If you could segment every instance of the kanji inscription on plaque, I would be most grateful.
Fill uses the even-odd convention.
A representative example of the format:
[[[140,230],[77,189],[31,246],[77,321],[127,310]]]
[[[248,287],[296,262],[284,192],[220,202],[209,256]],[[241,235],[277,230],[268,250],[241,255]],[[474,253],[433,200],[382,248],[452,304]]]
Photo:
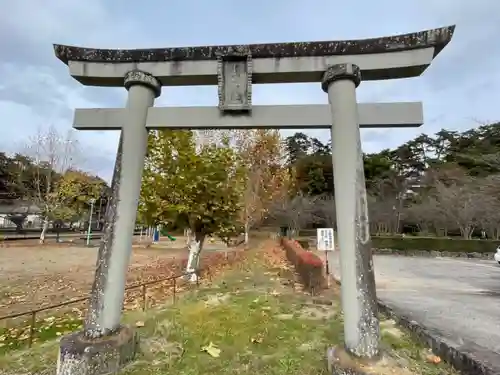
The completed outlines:
[[[219,109],[222,111],[249,111],[251,108],[251,101],[252,67],[250,55],[239,54],[227,56],[221,56],[218,60],[218,80],[219,102]]]

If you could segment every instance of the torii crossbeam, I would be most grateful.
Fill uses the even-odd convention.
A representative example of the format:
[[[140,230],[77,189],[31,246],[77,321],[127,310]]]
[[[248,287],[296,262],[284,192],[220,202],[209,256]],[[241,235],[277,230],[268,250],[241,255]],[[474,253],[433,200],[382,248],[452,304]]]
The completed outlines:
[[[216,107],[150,107],[147,112],[146,127],[150,129],[160,129],[164,128],[177,129],[192,129],[271,128],[288,129],[299,128],[304,129],[323,128],[328,129],[332,127],[330,109],[329,105],[284,105],[266,106],[253,106],[251,115],[225,115]],[[418,127],[423,124],[423,113],[422,102],[408,102],[406,103],[370,103],[358,105],[359,128],[397,128]],[[121,108],[108,108],[104,109],[75,109],[73,128],[80,130],[120,130],[126,121],[127,111]]]

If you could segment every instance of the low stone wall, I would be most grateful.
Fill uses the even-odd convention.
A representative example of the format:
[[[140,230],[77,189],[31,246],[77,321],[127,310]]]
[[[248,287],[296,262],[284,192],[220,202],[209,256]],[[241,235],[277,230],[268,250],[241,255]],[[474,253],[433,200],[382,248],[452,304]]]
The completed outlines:
[[[443,251],[416,250],[404,250],[382,249],[373,249],[373,253],[379,255],[398,255],[402,256],[423,257],[438,257],[461,258],[487,259],[489,260],[493,259],[494,253],[465,252]]]

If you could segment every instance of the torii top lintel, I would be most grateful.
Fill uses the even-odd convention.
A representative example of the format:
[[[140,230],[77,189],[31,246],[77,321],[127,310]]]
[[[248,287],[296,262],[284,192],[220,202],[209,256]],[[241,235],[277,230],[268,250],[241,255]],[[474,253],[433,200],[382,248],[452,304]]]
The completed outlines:
[[[275,43],[263,44],[235,45],[184,47],[144,49],[96,49],[54,44],[56,57],[65,63],[69,61],[112,62],[120,63],[125,62],[147,62],[201,60],[215,60],[220,55],[224,55],[239,50],[247,50],[254,58],[277,58],[315,56],[346,55],[368,54],[434,47],[436,55],[448,44],[452,37],[455,26],[451,26],[429,30],[393,36],[356,40],[305,42]]]
[[[215,62],[219,57],[240,53],[249,54],[254,61],[267,59],[280,60],[303,58],[321,58],[323,63],[330,63],[346,56],[353,56],[353,63],[361,62],[360,70],[369,72],[362,79],[381,79],[406,77],[419,75],[429,65],[431,60],[451,41],[455,26],[450,26],[400,35],[356,40],[302,42],[237,45],[182,47],[143,49],[98,49],[54,44],[55,56],[69,66],[73,76],[84,84],[111,86],[117,84],[114,73],[101,71],[93,75],[80,73],[77,67],[73,72],[71,65],[107,64],[130,65],[144,65],[163,62],[173,64],[195,62],[204,63]],[[417,64],[413,66],[413,72],[394,74],[387,70],[399,68],[406,63],[401,60],[399,67],[394,66],[399,62],[389,63],[389,58],[367,61],[367,55],[390,54],[393,59],[398,52],[428,50],[430,55],[419,59],[420,72],[415,71]],[[304,66],[300,70],[303,74],[298,79],[270,77],[270,71],[256,67],[256,83],[319,81],[320,77],[316,75],[307,75]],[[214,84],[214,79],[200,78],[199,74],[189,71],[177,75],[191,76],[197,75],[197,83],[185,77],[179,80],[159,76],[160,81],[165,85]],[[175,67],[170,67],[170,76],[174,76]],[[285,67],[286,72],[280,72],[282,76],[292,72]],[[123,76],[121,70],[115,74]],[[380,73],[384,68],[386,73]],[[258,80],[260,72],[262,79]],[[99,82],[94,81],[99,77]]]

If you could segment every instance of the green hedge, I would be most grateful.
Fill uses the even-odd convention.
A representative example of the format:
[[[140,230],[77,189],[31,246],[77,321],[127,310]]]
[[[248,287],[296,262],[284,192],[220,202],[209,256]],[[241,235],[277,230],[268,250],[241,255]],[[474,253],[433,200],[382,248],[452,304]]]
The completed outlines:
[[[317,229],[306,229],[304,230],[299,230],[297,236],[300,237],[309,237],[313,236],[316,237],[317,233]]]
[[[476,252],[481,253],[494,252],[496,248],[500,245],[500,241],[484,240],[473,240],[455,239],[443,238],[421,237],[372,237],[372,247],[378,249],[409,250],[422,250],[437,251],[460,252]]]

